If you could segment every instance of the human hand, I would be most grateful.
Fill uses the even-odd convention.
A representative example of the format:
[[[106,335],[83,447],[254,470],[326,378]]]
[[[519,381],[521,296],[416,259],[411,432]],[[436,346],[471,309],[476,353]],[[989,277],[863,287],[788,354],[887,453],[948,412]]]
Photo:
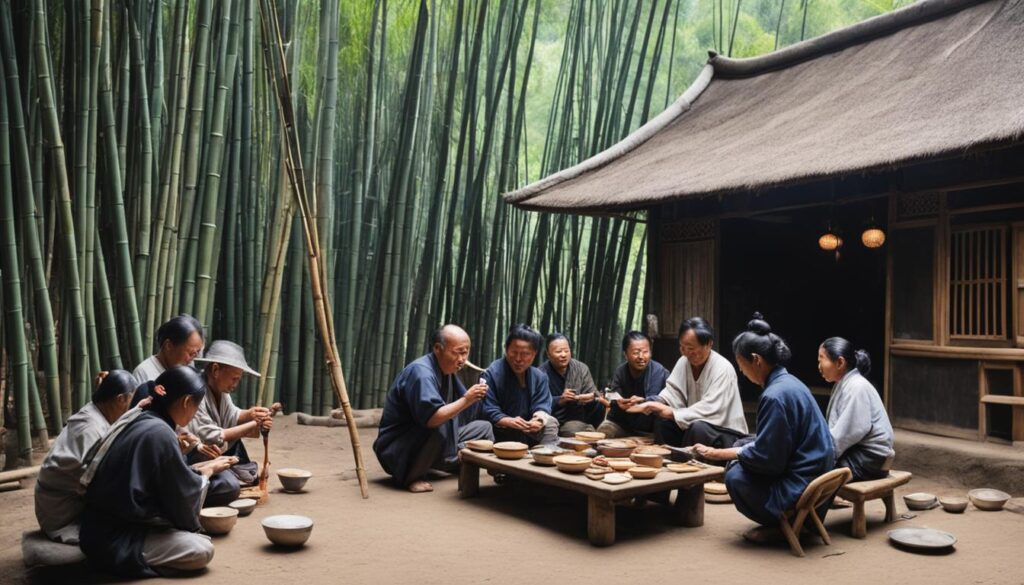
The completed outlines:
[[[588,404],[592,402],[596,399],[596,395],[592,392],[588,392],[590,393],[585,393],[577,395],[576,399],[578,403],[583,404]]]
[[[465,393],[464,397],[469,404],[473,404],[481,400],[485,397],[488,388],[486,383],[478,383],[469,388]]]
[[[246,410],[251,420],[259,420],[271,415],[271,410],[261,406],[253,406]]]
[[[574,389],[566,388],[563,392],[560,398],[560,403],[563,404],[577,400],[577,395]]]
[[[268,431],[272,429],[273,424],[273,420],[272,416],[268,416],[263,418],[258,422],[258,426],[263,430]]]
[[[693,446],[693,452],[697,454],[702,458],[708,460],[723,460],[727,459],[723,450],[714,448],[698,443]]]
[[[179,447],[183,453],[187,452],[194,446],[199,443],[199,439],[195,435],[188,433],[179,433],[177,436]]]
[[[94,379],[94,385],[98,387],[105,378],[110,372],[106,370],[98,372]]]
[[[153,399],[150,395],[138,402],[136,406],[141,409],[145,409],[152,403]]]
[[[197,451],[207,458],[210,459],[215,459],[221,456],[222,452],[221,448],[219,446],[215,445],[200,444],[197,448]]]
[[[544,419],[537,417],[532,419],[528,423],[528,432],[535,433],[533,432],[538,432],[542,429],[544,425]]]

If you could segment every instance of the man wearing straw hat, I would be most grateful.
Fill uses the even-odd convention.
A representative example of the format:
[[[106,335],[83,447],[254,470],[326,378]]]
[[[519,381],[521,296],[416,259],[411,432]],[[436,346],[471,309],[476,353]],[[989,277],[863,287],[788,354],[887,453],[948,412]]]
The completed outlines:
[[[244,410],[233,404],[230,393],[238,384],[243,374],[259,377],[259,373],[247,365],[242,347],[235,343],[225,340],[217,340],[210,345],[205,356],[194,361],[208,364],[203,371],[207,392],[188,428],[202,443],[189,457],[190,463],[220,456],[235,456],[240,461],[223,474],[229,483],[234,483],[236,497],[239,485],[253,485],[256,481],[259,466],[250,460],[241,437],[259,438],[261,428],[269,430],[272,426],[272,413],[280,408],[280,404],[274,404],[270,409],[260,406],[254,406]],[[225,489],[225,499],[231,490]],[[215,485],[211,480],[211,491]],[[207,501],[211,498],[208,492]]]

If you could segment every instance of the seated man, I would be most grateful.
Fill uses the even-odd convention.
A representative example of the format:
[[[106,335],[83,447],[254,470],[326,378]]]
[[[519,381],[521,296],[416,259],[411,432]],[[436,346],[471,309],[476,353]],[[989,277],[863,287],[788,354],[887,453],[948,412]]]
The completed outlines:
[[[651,359],[651,340],[642,332],[634,330],[626,333],[622,341],[622,349],[626,361],[617,368],[609,385],[609,390],[617,393],[622,397],[612,401],[608,417],[597,429],[610,438],[652,433],[654,428],[654,416],[650,414],[626,412],[629,408],[654,399],[664,387],[668,372],[661,364]]]
[[[483,416],[493,424],[495,438],[504,441],[520,441],[532,446],[538,443],[552,445],[558,441],[558,420],[551,415],[552,397],[548,387],[548,377],[539,369],[532,366],[543,341],[540,333],[524,324],[517,324],[511,328],[505,342],[505,356],[492,362],[482,376],[488,388],[483,404]]]
[[[204,362],[208,364],[202,373],[207,392],[188,428],[189,432],[198,437],[202,443],[186,457],[190,464],[214,459],[220,456],[238,457],[238,463],[230,468],[230,474],[217,474],[211,478],[210,487],[207,493],[207,506],[228,503],[223,501],[230,496],[237,497],[240,485],[253,485],[257,482],[258,465],[250,460],[241,437],[259,438],[261,428],[269,430],[272,426],[272,414],[281,406],[277,403],[270,409],[258,406],[243,410],[234,405],[229,393],[237,387],[243,373],[259,377],[259,373],[251,369],[246,362],[243,349],[234,342],[219,340],[210,345],[205,357],[196,357],[195,362]]]
[[[637,405],[627,412],[656,415],[655,436],[657,442],[681,447],[699,444],[716,448],[729,448],[738,440],[748,435],[736,374],[731,364],[713,349],[714,331],[702,317],[694,317],[683,321],[679,329],[680,357],[656,400]]]
[[[83,509],[85,489],[79,483],[85,468],[87,458],[107,433],[114,422],[128,411],[136,386],[136,381],[133,375],[125,370],[112,370],[103,377],[90,402],[68,419],[65,426],[41,465],[35,488],[35,513],[41,529],[52,540],[68,544],[79,544],[79,517]]]
[[[603,397],[599,396],[588,366],[572,357],[572,351],[567,337],[561,333],[552,333],[546,338],[548,360],[543,363],[540,368],[547,376],[553,403],[553,414],[559,423],[559,435],[572,438],[577,432],[592,431],[603,421],[607,402]]]
[[[430,468],[454,471],[458,466],[458,452],[468,440],[481,439],[494,440],[490,426],[486,421],[472,420],[472,406],[480,401],[487,392],[487,386],[481,382],[467,390],[455,374],[467,361],[471,343],[468,334],[458,326],[446,325],[432,335],[431,352],[408,364],[396,378],[388,391],[377,438],[372,447],[384,470],[391,475],[396,484],[414,493],[430,492],[434,488],[424,479]]]

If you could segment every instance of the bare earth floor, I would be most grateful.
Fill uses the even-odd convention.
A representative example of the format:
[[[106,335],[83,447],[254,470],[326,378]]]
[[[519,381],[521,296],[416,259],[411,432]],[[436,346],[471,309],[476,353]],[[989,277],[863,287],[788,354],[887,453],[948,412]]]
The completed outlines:
[[[711,583],[923,583],[930,585],[980,583],[1024,584],[1024,516],[1010,512],[982,512],[971,508],[960,516],[934,509],[897,522],[894,526],[920,526],[948,530],[960,539],[954,553],[941,556],[913,555],[888,545],[881,502],[868,503],[868,538],[856,541],[849,536],[850,509],[831,511],[826,520],[834,544],[806,544],[807,558],[793,558],[786,549],[748,545],[739,535],[752,525],[729,505],[707,505],[703,528],[673,526],[660,506],[617,509],[618,541],[612,548],[593,548],[586,539],[586,500],[572,493],[522,484],[497,486],[484,475],[479,498],[460,500],[454,476],[436,480],[432,494],[409,494],[392,488],[370,449],[377,429],[365,429],[361,435],[370,481],[371,499],[361,500],[346,429],[298,426],[294,416],[278,418],[271,436],[271,468],[302,467],[315,473],[304,494],[284,494],[275,476],[271,481],[271,501],[239,522],[229,536],[215,538],[216,556],[195,582],[305,585],[316,583],[431,583],[608,584],[701,581]],[[21,531],[35,528],[31,488],[0,494],[0,583],[106,583],[115,579],[78,567],[72,571],[26,572],[21,561]],[[311,516],[316,522],[309,544],[296,552],[284,552],[269,546],[258,521],[265,516],[290,513]],[[965,493],[954,481],[918,477],[897,494],[915,491]],[[262,446],[252,439],[247,444],[250,454],[262,458]]]

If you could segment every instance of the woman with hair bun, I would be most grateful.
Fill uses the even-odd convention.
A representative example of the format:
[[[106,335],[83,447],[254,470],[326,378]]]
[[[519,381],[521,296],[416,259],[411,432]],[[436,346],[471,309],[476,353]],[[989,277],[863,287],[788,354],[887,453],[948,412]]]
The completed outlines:
[[[808,484],[817,477],[833,469],[835,460],[832,440],[826,421],[808,388],[782,366],[792,357],[787,343],[772,331],[770,325],[756,312],[745,330],[733,340],[733,350],[740,369],[744,376],[764,389],[758,404],[756,434],[752,440],[728,449],[715,449],[699,444],[694,449],[706,459],[724,461],[737,460],[727,468],[725,480],[728,491],[738,510],[752,520],[766,527],[775,528],[784,512],[794,506]],[[763,541],[767,535],[756,529],[744,535],[750,540]],[[817,512],[822,519],[828,506]]]
[[[835,384],[827,409],[828,426],[834,442],[837,467],[848,467],[853,475],[853,481],[871,480],[886,477],[894,454],[894,432],[878,392],[865,376],[869,374],[871,366],[870,357],[865,350],[856,350],[848,340],[841,337],[830,337],[822,343],[818,351],[818,369],[825,381]]]
[[[200,528],[198,517],[211,476],[238,462],[236,458],[219,458],[204,464],[188,466],[180,448],[174,426],[186,426],[195,414],[206,390],[202,377],[189,367],[177,366],[168,369],[157,378],[151,388],[152,403],[129,423],[111,431],[100,444],[96,457],[86,470],[81,483],[86,486],[85,505],[81,518],[80,547],[92,564],[125,577],[141,577],[179,571],[194,571],[205,567],[212,558],[214,549],[209,537],[197,533]]]

